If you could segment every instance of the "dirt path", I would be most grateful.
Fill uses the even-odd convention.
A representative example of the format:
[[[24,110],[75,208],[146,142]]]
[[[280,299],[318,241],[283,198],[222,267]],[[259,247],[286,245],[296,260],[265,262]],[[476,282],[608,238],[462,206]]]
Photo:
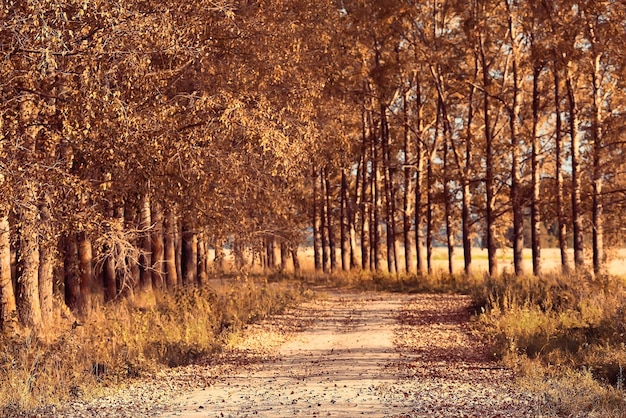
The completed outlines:
[[[253,328],[239,344],[240,349],[271,354],[265,360],[214,378],[204,389],[186,393],[172,403],[162,417],[188,417],[305,416],[309,417],[334,416],[352,417],[362,415],[373,417],[393,416],[408,417],[506,417],[539,415],[531,398],[512,389],[512,373],[489,361],[484,346],[469,334],[468,324],[470,299],[462,296],[331,292],[326,299],[304,305],[290,315]],[[280,321],[293,321],[303,329],[284,343],[280,337]]]

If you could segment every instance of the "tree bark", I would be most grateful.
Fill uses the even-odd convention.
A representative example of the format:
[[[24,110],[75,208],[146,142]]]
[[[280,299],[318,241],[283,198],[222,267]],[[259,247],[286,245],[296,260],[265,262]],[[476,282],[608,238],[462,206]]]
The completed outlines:
[[[77,245],[79,266],[80,284],[80,296],[78,309],[84,314],[88,312],[91,307],[91,290],[93,279],[93,261],[91,241],[89,239],[85,231],[79,231],[77,234]]]
[[[604,234],[603,211],[602,192],[603,184],[601,159],[603,146],[602,141],[602,127],[601,102],[600,85],[600,63],[601,55],[595,51],[597,43],[594,35],[592,38],[592,51],[594,55],[592,77],[592,113],[591,138],[593,145],[593,171],[592,194],[592,225],[593,271],[596,276],[602,275],[606,273],[606,263],[604,251]]]
[[[53,270],[56,259],[56,246],[59,243],[54,241],[51,225],[51,215],[47,196],[44,196],[39,205],[40,217],[40,235],[41,239],[39,247],[40,251],[39,258],[40,256],[38,277],[39,283],[39,296],[42,314],[42,320],[44,327],[51,322],[53,311]],[[0,288],[0,294],[3,292]]]
[[[155,289],[163,290],[166,286],[165,271],[165,264],[164,260],[165,256],[164,239],[164,217],[162,205],[155,199],[152,199],[151,211],[152,219],[151,243],[152,255],[152,275],[153,285]]]
[[[25,203],[19,208],[18,215],[19,224],[18,233],[19,241],[17,261],[16,299],[18,316],[23,326],[39,329],[42,323],[41,307],[39,297],[38,277],[39,265],[38,220],[39,213],[36,203],[36,192],[33,184],[29,182],[25,185],[26,193]]]
[[[63,237],[64,259],[64,270],[65,274],[64,279],[64,289],[65,303],[71,311],[78,311],[81,305],[79,262],[77,240],[76,234],[68,234]]]
[[[5,330],[9,328],[11,323],[15,322],[16,316],[16,305],[15,294],[11,272],[11,258],[10,227],[8,214],[3,210],[0,214],[0,328]]]
[[[571,62],[566,67],[566,86],[567,90],[570,116],[569,118],[571,145],[571,162],[572,180],[571,191],[572,213],[573,230],[574,252],[574,261],[577,269],[582,268],[584,264],[583,229],[581,207],[581,196],[580,155],[579,117],[574,87],[571,72]]]
[[[368,137],[366,131],[366,116],[364,110],[362,113],[362,145],[361,149],[362,159],[361,167],[362,175],[360,207],[361,215],[361,266],[364,271],[370,269],[371,262],[370,255],[370,216],[371,218],[370,209],[371,207],[368,192],[369,188],[368,186],[370,179],[368,175],[367,165],[368,157]]]
[[[318,172],[314,167],[312,176],[313,186],[313,205],[312,209],[313,227],[313,238],[314,260],[315,271],[321,271],[323,268],[322,251],[323,253],[322,232],[322,211],[319,196],[319,191]]]
[[[563,162],[562,156],[563,150],[561,108],[560,85],[560,70],[556,56],[557,52],[555,50],[554,73],[554,87],[555,109],[555,156],[556,200],[557,222],[557,232],[558,242],[561,260],[561,268],[563,273],[567,273],[569,269],[568,265],[565,216],[564,211],[564,183],[562,166]]]
[[[479,50],[483,80],[483,107],[485,146],[486,171],[485,178],[486,200],[485,220],[486,226],[486,244],[488,252],[488,267],[489,275],[494,276],[497,274],[497,256],[495,214],[495,185],[494,162],[494,141],[491,126],[491,115],[489,91],[491,82],[489,73],[490,71],[489,64],[486,56],[483,35],[479,35]]]
[[[420,75],[417,71],[415,75],[416,85],[416,132],[416,173],[415,196],[415,235],[416,257],[416,267],[419,274],[424,275],[427,270],[427,264],[424,255],[423,216],[423,210],[422,193],[424,186],[424,178],[423,174],[424,168],[424,159],[425,151],[423,133],[423,110],[421,88]]]
[[[189,222],[184,220],[182,224],[182,248],[181,263],[183,283],[184,286],[190,286],[196,284],[197,280],[197,236]]]
[[[405,272],[410,274],[413,270],[413,255],[411,237],[413,202],[414,193],[412,189],[412,178],[413,174],[411,169],[410,160],[409,122],[408,107],[408,98],[410,87],[403,95],[403,163],[404,167],[403,171],[404,175],[403,214],[403,232],[405,264]]]
[[[538,277],[541,273],[541,254],[540,225],[541,219],[539,210],[539,206],[541,201],[540,192],[540,179],[539,156],[540,146],[538,132],[540,99],[539,86],[539,78],[542,70],[541,66],[536,65],[533,70],[532,114],[532,146],[531,166],[532,174],[532,191],[531,214],[531,239],[533,274]]]
[[[141,251],[139,259],[140,277],[140,281],[139,282],[141,291],[151,291],[153,288],[152,265],[152,247],[151,230],[152,226],[150,198],[147,192],[142,195],[140,202],[140,216],[139,225],[141,232],[140,245]]]
[[[509,41],[511,45],[512,77],[512,95],[511,102],[509,106],[509,129],[511,148],[511,180],[510,199],[512,207],[513,217],[513,259],[515,275],[520,276],[523,272],[523,250],[524,246],[523,209],[520,187],[521,179],[519,164],[520,164],[520,148],[517,130],[517,122],[519,115],[518,56],[516,44],[516,31],[513,22],[513,14],[508,0],[503,0],[507,10]]]
[[[164,271],[167,287],[171,289],[175,288],[179,282],[176,265],[176,218],[174,209],[168,205],[165,210],[164,219],[164,252],[163,257],[164,267]]]
[[[207,264],[208,254],[208,248],[206,240],[206,233],[197,234],[197,285],[200,286],[207,282],[208,278]]]
[[[324,273],[328,273],[330,269],[330,261],[329,236],[327,222],[327,213],[328,209],[327,204],[323,169],[319,169],[320,193],[320,224],[322,251],[322,267]]]
[[[330,177],[328,171],[328,167],[326,166],[323,171],[323,176],[325,184],[326,202],[326,215],[327,219],[326,224],[328,232],[329,257],[330,259],[330,269],[333,273],[337,268],[337,257],[336,250],[335,233],[333,219],[333,212],[331,203],[332,201],[332,193],[330,185]]]
[[[341,263],[343,271],[347,271],[350,269],[351,259],[349,232],[348,232],[350,221],[349,222],[348,195],[348,187],[346,169],[342,168],[341,173],[341,200],[340,227]]]

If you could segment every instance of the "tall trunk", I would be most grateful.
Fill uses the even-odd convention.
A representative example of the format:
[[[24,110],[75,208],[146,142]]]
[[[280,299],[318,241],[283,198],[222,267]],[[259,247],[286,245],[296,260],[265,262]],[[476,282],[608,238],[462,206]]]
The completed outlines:
[[[386,113],[387,111],[386,106],[381,103],[380,109],[381,115],[381,140],[382,152],[383,178],[385,194],[385,217],[387,250],[387,260],[388,270],[391,274],[397,272],[397,258],[395,222],[396,205],[395,200],[394,174],[391,159],[391,149],[389,130]]]
[[[142,195],[140,202],[140,221],[139,225],[141,232],[141,240],[140,244],[141,252],[139,260],[140,274],[140,289],[143,291],[149,291],[153,289],[152,266],[152,242],[150,230],[152,226],[150,198],[147,192]]]
[[[124,260],[117,260],[118,269],[117,274],[118,285],[117,287],[121,293],[130,293],[135,291],[140,284],[141,274],[139,264],[141,257],[127,254]],[[130,201],[126,201],[124,210],[120,205],[117,209],[116,217],[120,220],[124,219],[126,229],[135,230],[139,227],[138,222],[138,208]],[[141,251],[141,245],[134,240],[133,244]],[[122,257],[122,251],[118,244],[118,254]]]
[[[197,282],[198,286],[202,286],[203,284],[207,282],[208,278],[207,266],[208,250],[205,233],[198,233],[197,236]]]
[[[471,226],[470,212],[471,208],[471,200],[472,196],[470,186],[470,180],[472,173],[472,146],[473,142],[472,125],[474,113],[474,94],[475,88],[472,83],[469,88],[468,107],[465,147],[465,160],[462,179],[462,211],[461,215],[462,221],[462,233],[464,260],[464,273],[469,276],[472,271],[472,249]],[[476,80],[478,73],[478,59],[474,53],[474,70],[473,79]]]
[[[39,296],[42,314],[42,319],[44,326],[50,323],[52,318],[53,302],[53,290],[54,284],[53,275],[53,271],[56,255],[56,245],[59,242],[54,242],[51,227],[51,215],[47,196],[44,196],[39,205],[40,217],[40,237],[43,239],[40,241],[39,268],[38,276],[39,284]],[[0,295],[2,292],[0,285]]]
[[[288,256],[289,255],[288,250],[287,244],[283,241],[281,241],[280,244],[280,258],[281,256],[280,265],[280,270],[281,272],[285,272],[287,268]]]
[[[326,209],[328,237],[329,250],[330,266],[331,271],[336,271],[337,267],[336,248],[335,237],[335,233],[333,221],[332,206],[331,207],[332,197],[329,175],[328,171],[328,167],[324,167],[324,176],[326,199]]]
[[[183,286],[185,283],[183,275],[183,262],[182,258],[183,248],[183,232],[182,221],[178,217],[175,223],[175,233],[174,237],[175,251],[175,257],[174,257],[176,269],[176,274],[179,286]],[[216,259],[218,253],[216,248]]]
[[[320,229],[321,233],[322,255],[322,266],[324,273],[328,273],[330,264],[329,236],[327,224],[328,217],[327,216],[328,209],[326,196],[327,194],[324,180],[323,169],[319,169],[320,193]]]
[[[495,215],[495,196],[494,151],[494,142],[491,128],[490,101],[489,91],[491,82],[489,74],[490,70],[485,51],[484,40],[482,36],[479,36],[479,49],[483,80],[483,107],[485,146],[486,173],[485,178],[486,200],[486,209],[485,213],[486,229],[486,241],[488,253],[488,270],[490,275],[493,276],[497,274],[497,253],[496,238]]]
[[[405,272],[409,273],[413,271],[413,256],[411,239],[410,235],[412,224],[413,198],[412,183],[412,172],[410,164],[409,130],[408,97],[410,91],[410,87],[403,95],[403,146],[404,180],[403,209],[403,232],[405,264]]]
[[[33,185],[27,182],[26,187],[27,195],[25,205],[19,208],[18,216],[19,224],[19,242],[17,264],[16,298],[18,317],[23,325],[37,329],[41,327],[42,319],[38,283],[39,259],[38,224],[38,209],[36,205],[36,192]]]
[[[599,80],[600,74],[600,54],[595,54],[593,63],[592,82],[593,93],[592,110],[592,123],[591,128],[593,148],[593,172],[592,195],[592,235],[593,257],[593,269],[596,276],[606,273],[603,231],[604,231],[603,216],[602,188],[603,184],[601,164],[602,142],[602,126],[601,103]],[[595,50],[595,46],[597,41],[594,36],[592,50]]]
[[[540,181],[539,154],[540,146],[538,133],[539,111],[540,104],[539,79],[542,69],[539,65],[534,67],[533,72],[532,113],[532,155],[531,159],[532,173],[532,194],[531,217],[531,238],[533,274],[538,277],[541,273],[541,264],[540,217],[539,206],[541,201],[540,194]]]
[[[566,231],[566,226],[564,210],[564,184],[562,164],[563,143],[562,138],[561,100],[560,93],[560,70],[555,59],[554,77],[555,117],[555,154],[556,160],[555,165],[556,191],[557,232],[561,261],[562,272],[566,273],[568,269]]]
[[[169,206],[166,206],[164,217],[164,252],[163,256],[164,270],[166,282],[169,289],[175,288],[179,282],[176,267],[176,249],[175,251],[176,243],[176,221],[175,212],[173,208]]]
[[[427,158],[427,176],[426,183],[427,191],[426,214],[426,261],[428,274],[431,275],[433,272],[432,258],[433,254],[433,240],[434,216],[433,211],[434,199],[433,192],[434,184],[433,186],[434,178],[432,157]]]
[[[88,312],[91,306],[91,288],[93,280],[93,261],[91,241],[89,239],[85,231],[79,231],[77,234],[77,244],[79,267],[80,281],[79,279],[80,288],[79,310],[84,313]]]
[[[15,295],[11,273],[11,257],[10,228],[8,214],[3,210],[0,214],[0,329],[7,329],[16,317],[16,304]]]
[[[442,109],[444,121],[443,162],[443,192],[445,216],[447,250],[448,256],[448,271],[450,275],[454,274],[454,235],[452,225],[452,210],[451,175],[450,171],[451,167],[449,160],[449,153],[450,149],[451,135],[445,103],[442,103]]]
[[[422,215],[423,211],[422,192],[424,184],[424,178],[423,174],[425,149],[423,139],[423,112],[420,77],[419,72],[416,72],[415,76],[416,82],[416,129],[417,133],[416,138],[416,173],[415,196],[415,225],[416,265],[418,273],[423,275],[426,271],[426,263],[424,257],[423,217]]]
[[[372,135],[372,154],[373,172],[372,187],[373,209],[373,223],[372,227],[373,231],[373,236],[372,243],[374,267],[375,271],[381,271],[382,267],[382,245],[381,241],[382,231],[381,215],[382,197],[380,157],[380,152],[377,143],[379,142],[377,135],[374,133]],[[373,120],[369,122],[373,126]],[[374,132],[373,127],[372,128],[371,132]]]
[[[182,227],[182,248],[181,263],[183,282],[183,286],[190,286],[196,284],[197,280],[197,236],[191,225],[188,221],[183,220]]]
[[[103,269],[102,274],[104,293],[104,301],[107,302],[114,300],[116,297],[118,292],[116,278],[116,273],[114,253],[114,249],[110,243],[105,243],[103,247],[103,251],[106,255],[103,264]]]
[[[521,275],[523,271],[523,252],[524,244],[523,211],[520,187],[521,180],[520,169],[520,149],[519,140],[517,132],[517,120],[519,116],[519,97],[517,51],[516,42],[516,35],[511,8],[508,0],[503,0],[507,9],[509,41],[511,45],[512,69],[512,101],[509,107],[509,130],[511,146],[511,156],[512,160],[511,169],[511,182],[510,197],[513,215],[513,259],[515,275]]]
[[[348,228],[350,222],[348,216],[349,212],[348,205],[348,186],[347,182],[346,169],[342,168],[341,173],[341,214],[340,227],[341,263],[343,271],[348,271],[350,268],[350,244]]]
[[[76,240],[76,234],[68,234],[63,237],[64,260],[64,291],[65,303],[70,310],[75,311],[80,309],[80,282],[79,265],[78,248]]]
[[[312,209],[313,225],[313,236],[314,262],[315,270],[320,272],[323,268],[322,259],[323,246],[322,239],[322,226],[321,205],[319,197],[318,176],[318,171],[314,167],[312,176],[313,186],[313,205]]]
[[[218,272],[223,273],[225,268],[225,259],[224,246],[224,242],[216,238],[215,243],[215,252],[214,263]]]
[[[566,70],[566,86],[567,90],[570,116],[569,118],[571,145],[571,168],[572,182],[571,189],[572,211],[573,230],[574,252],[574,261],[577,268],[584,267],[583,227],[582,223],[581,202],[580,148],[579,126],[578,111],[571,71],[571,63],[568,63]]]
[[[162,205],[155,199],[153,199],[151,208],[152,222],[151,240],[152,256],[152,277],[154,289],[162,290],[165,286],[165,267],[164,259],[165,255],[163,226],[164,218]]]
[[[292,257],[292,261],[294,270],[294,273],[297,274],[300,272],[301,268],[300,261],[298,255],[298,248],[297,244],[292,244],[289,249]]]
[[[365,112],[362,112],[362,149],[361,147],[362,161],[361,168],[362,174],[360,210],[361,212],[361,265],[363,270],[369,269],[371,264],[370,255],[370,232],[369,228],[370,222],[370,209],[371,207],[368,192],[369,177],[367,168],[368,156],[368,139],[366,131],[366,127]]]

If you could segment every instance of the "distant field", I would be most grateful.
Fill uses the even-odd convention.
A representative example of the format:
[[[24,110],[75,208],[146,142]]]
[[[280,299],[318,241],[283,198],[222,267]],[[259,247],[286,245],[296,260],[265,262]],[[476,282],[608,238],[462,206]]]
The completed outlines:
[[[609,273],[626,278],[626,248],[607,250]],[[560,253],[558,248],[547,248],[541,250],[541,263],[544,272],[560,270]],[[475,273],[487,272],[488,268],[487,250],[479,248],[472,248],[472,268]],[[498,253],[498,268],[500,272],[513,271],[513,254],[511,249],[500,249]],[[435,248],[433,252],[433,269],[447,271],[447,248]],[[310,247],[299,249],[300,262],[303,270],[310,271],[314,270],[313,249]],[[454,262],[454,269],[459,272],[463,270],[463,249],[459,247],[455,249]],[[530,249],[524,249],[523,256],[523,266],[526,271],[532,272],[532,255]],[[591,269],[591,251],[586,251],[586,265]],[[573,264],[573,250],[569,249],[568,254],[568,261]],[[401,271],[404,264],[404,258],[401,253],[399,264]],[[294,269],[290,259],[286,266],[290,270]],[[230,264],[232,256],[227,252],[227,263]],[[341,267],[341,259],[337,251],[337,262]],[[386,269],[386,259],[383,263],[383,268]]]

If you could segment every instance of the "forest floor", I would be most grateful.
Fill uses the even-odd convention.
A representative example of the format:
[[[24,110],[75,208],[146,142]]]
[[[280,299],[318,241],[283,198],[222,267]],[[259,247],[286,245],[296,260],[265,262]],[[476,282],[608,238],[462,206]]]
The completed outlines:
[[[540,403],[535,397],[516,388],[512,371],[492,360],[487,347],[470,329],[471,300],[468,296],[339,291],[327,289],[315,300],[254,325],[231,337],[228,349],[220,355],[197,364],[164,370],[87,403],[79,401],[39,414],[72,417],[106,416],[111,417],[234,417],[259,416],[278,417],[291,416],[448,417],[513,417],[542,416]]]

